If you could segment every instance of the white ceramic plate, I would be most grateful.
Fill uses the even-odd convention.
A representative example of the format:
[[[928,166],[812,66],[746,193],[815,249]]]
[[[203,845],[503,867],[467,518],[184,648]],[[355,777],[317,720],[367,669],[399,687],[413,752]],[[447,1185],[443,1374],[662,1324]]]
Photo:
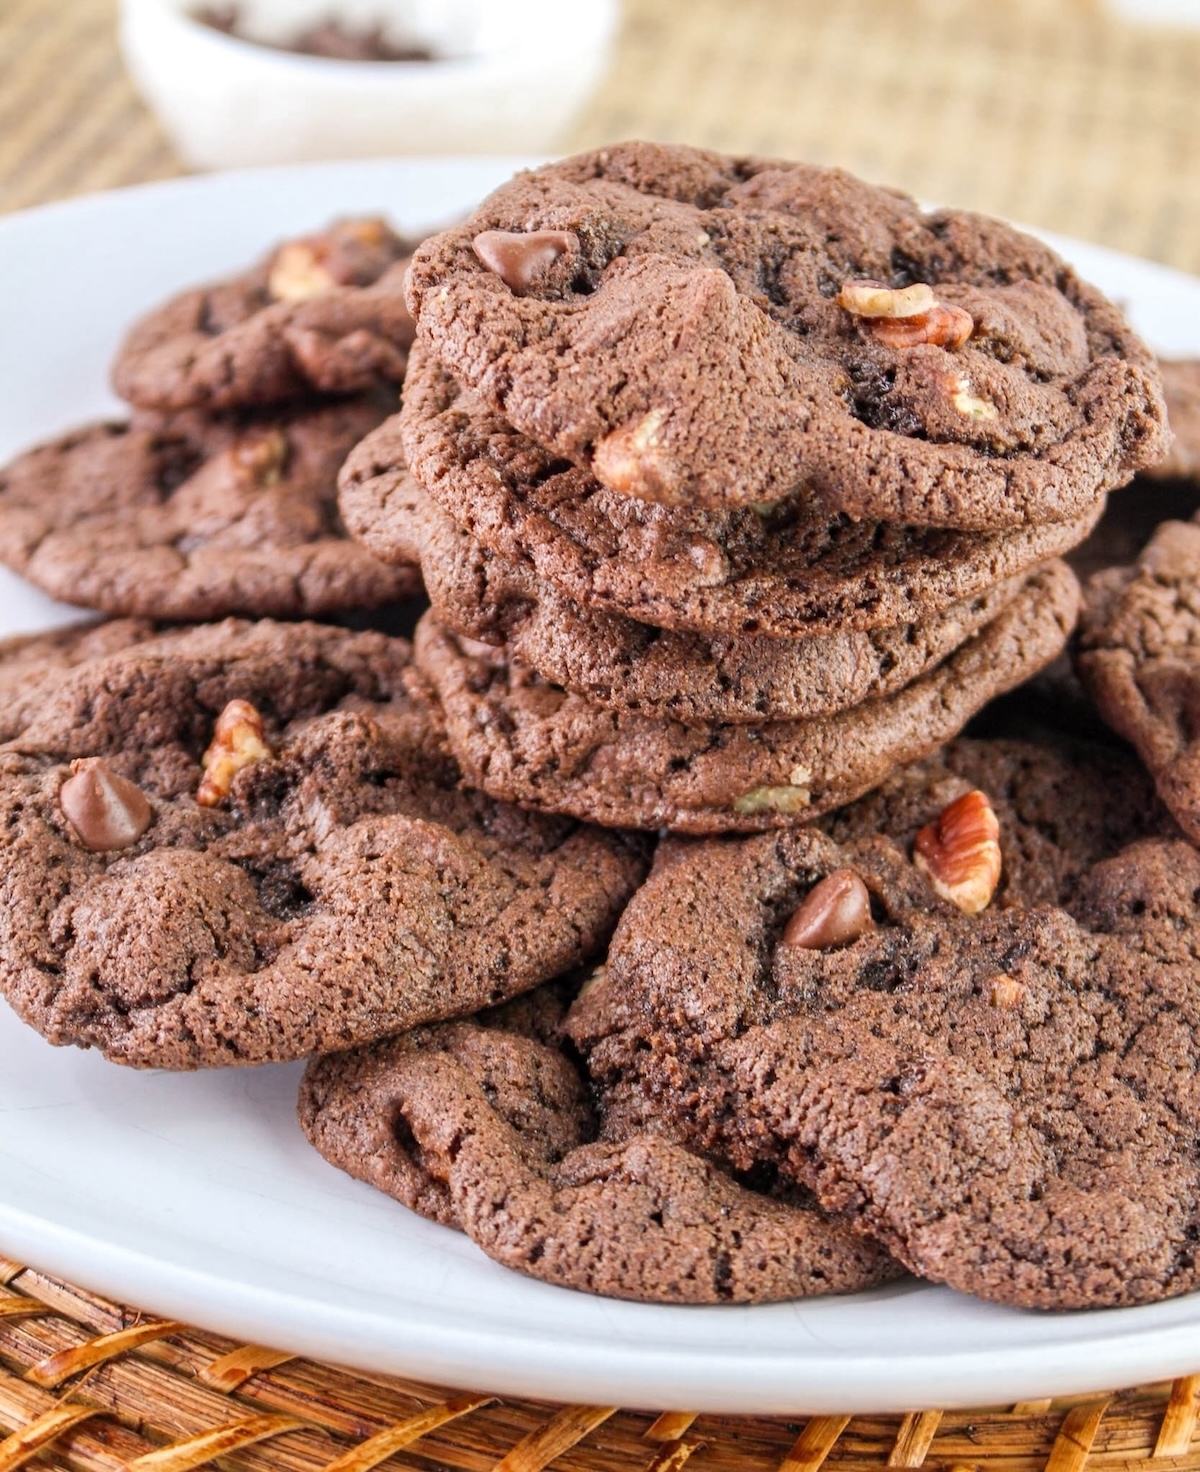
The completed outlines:
[[[293,1116],[299,1066],[181,1076],[123,1071],[92,1054],[52,1049],[0,1004],[0,1251],[151,1310],[244,1338],[347,1364],[510,1394],[632,1406],[752,1413],[898,1410],[992,1403],[1122,1386],[1200,1369],[1200,1295],[1146,1308],[1054,1316],[1010,1311],[911,1281],[855,1297],[754,1308],[665,1308],[599,1300],[518,1277],[492,1264],[457,1233],[431,1225],[326,1165],[303,1141]],[[338,211],[382,211],[413,230],[450,218],[510,172],[511,160],[461,159],[307,167],[198,178],[76,201],[0,221],[0,462],[37,438],[116,407],[106,390],[105,367],[126,323],[170,290],[238,267],[282,235],[318,226]],[[1075,242],[1057,241],[1084,273],[1124,301],[1142,330],[1160,352],[1200,355],[1200,281]],[[47,626],[74,616],[7,575],[0,582],[0,634]]]

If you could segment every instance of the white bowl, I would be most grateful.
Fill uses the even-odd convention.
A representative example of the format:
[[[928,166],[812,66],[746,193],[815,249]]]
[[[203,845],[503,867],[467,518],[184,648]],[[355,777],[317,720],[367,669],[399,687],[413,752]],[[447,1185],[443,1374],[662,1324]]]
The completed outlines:
[[[441,0],[239,0],[238,28],[254,41],[230,35],[194,19],[205,0],[121,0],[120,40],[126,63],[139,89],[188,163],[209,168],[410,153],[541,153],[551,151],[607,66],[619,11],[618,0]],[[356,31],[379,26],[388,40],[426,47],[434,60],[399,62],[339,61],[293,53],[255,42],[285,42],[309,25],[334,17]]]

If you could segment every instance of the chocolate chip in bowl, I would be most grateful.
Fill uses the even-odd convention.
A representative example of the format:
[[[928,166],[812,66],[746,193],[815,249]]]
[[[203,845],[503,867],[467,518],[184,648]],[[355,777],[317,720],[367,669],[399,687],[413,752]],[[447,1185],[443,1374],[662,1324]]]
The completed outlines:
[[[555,0],[510,0],[502,6],[471,0],[451,6],[405,4],[403,0],[244,0],[232,7],[205,5],[195,0],[122,0],[120,37],[123,55],[134,81],[187,163],[204,168],[408,154],[481,153],[542,154],[552,149],[605,71],[618,17],[617,0],[586,0],[572,6],[569,26]]]
[[[390,39],[379,24],[363,29],[355,29],[347,23],[334,18],[304,27],[282,41],[262,39],[257,43],[304,55],[320,56],[338,60],[388,62],[397,61],[428,61],[434,59],[434,53],[425,46],[398,43]],[[245,36],[241,29],[241,16],[236,6],[208,6],[194,13],[196,20],[219,31],[244,39],[255,40],[253,36]]]

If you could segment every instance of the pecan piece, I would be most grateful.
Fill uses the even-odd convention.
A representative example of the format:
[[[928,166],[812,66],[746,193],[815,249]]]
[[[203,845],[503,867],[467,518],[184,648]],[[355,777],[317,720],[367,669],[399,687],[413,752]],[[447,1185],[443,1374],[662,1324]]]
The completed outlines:
[[[916,283],[903,288],[892,288],[872,279],[854,279],[844,283],[836,299],[838,304],[854,315],[872,319],[904,319],[924,314],[937,304],[932,288],[924,283]]]
[[[979,914],[990,902],[999,881],[1002,864],[998,821],[989,800],[982,791],[975,789],[964,794],[948,805],[935,822],[922,828],[914,841],[913,863],[926,876],[937,894],[967,914]]]
[[[964,309],[939,303],[932,288],[923,282],[900,288],[891,288],[877,281],[856,279],[845,282],[836,299],[838,304],[858,319],[869,335],[886,347],[900,349],[927,344],[953,349],[965,343],[974,331],[974,319]]]
[[[225,706],[215,724],[213,738],[202,759],[204,775],[196,794],[197,803],[204,806],[215,806],[228,796],[236,773],[244,767],[258,761],[271,758],[274,754],[264,740],[263,718],[251,703],[241,699],[234,699]]]
[[[895,349],[903,349],[927,344],[953,349],[963,345],[971,336],[974,330],[974,321],[970,314],[961,308],[937,304],[921,315],[902,318],[876,318],[869,321],[870,334],[884,346]]]

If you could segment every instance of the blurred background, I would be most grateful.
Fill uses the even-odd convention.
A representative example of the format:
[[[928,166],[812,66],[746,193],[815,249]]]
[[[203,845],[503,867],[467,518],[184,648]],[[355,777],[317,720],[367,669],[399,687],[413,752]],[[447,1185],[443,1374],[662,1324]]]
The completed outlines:
[[[556,141],[561,152],[634,136],[840,164],[870,179],[903,187],[927,200],[981,209],[1200,272],[1200,30],[1148,20],[1167,0],[1125,1],[1143,20],[1126,19],[1100,0],[656,0],[624,0],[613,64],[575,122]],[[79,193],[176,175],[186,168],[135,91],[117,51],[116,0],[0,0],[0,210],[12,210]],[[561,0],[563,25],[570,28],[572,0]]]

